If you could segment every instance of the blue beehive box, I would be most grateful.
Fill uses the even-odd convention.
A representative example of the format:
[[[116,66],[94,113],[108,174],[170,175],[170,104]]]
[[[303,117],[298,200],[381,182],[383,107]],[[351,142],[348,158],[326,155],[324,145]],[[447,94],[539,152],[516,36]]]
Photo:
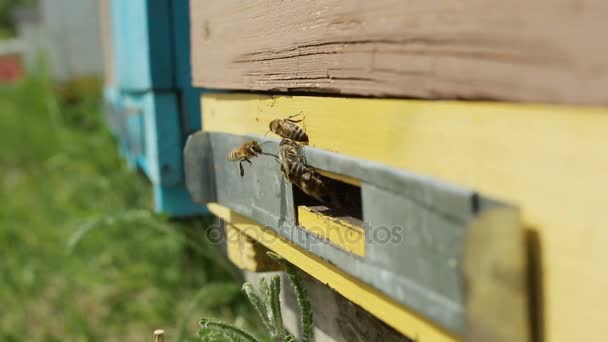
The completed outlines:
[[[173,34],[171,10],[171,5],[179,6],[184,1],[154,0],[112,0],[110,8],[112,31],[115,75],[117,86],[121,89],[129,91],[138,91],[154,89],[175,89],[175,65],[173,45]]]
[[[111,25],[115,83],[105,89],[106,114],[110,128],[117,139],[121,154],[132,166],[142,170],[154,186],[155,210],[173,216],[190,216],[207,213],[206,208],[192,202],[184,184],[183,149],[187,135],[201,128],[200,98],[201,90],[191,87],[190,64],[189,0],[111,0],[109,13]]]

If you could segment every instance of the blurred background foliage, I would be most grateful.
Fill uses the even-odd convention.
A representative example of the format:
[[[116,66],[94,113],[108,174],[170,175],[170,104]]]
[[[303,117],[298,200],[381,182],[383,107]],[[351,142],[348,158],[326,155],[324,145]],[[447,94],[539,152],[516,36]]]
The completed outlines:
[[[106,128],[100,109],[100,83],[95,80],[82,80],[58,87],[49,80],[48,73],[41,69],[14,85],[0,87],[0,341],[149,341],[155,328],[164,328],[168,333],[169,341],[194,340],[200,316],[214,317],[255,330],[254,315],[240,292],[241,280],[237,272],[206,237],[205,229],[213,223],[210,219],[171,221],[148,210],[152,202],[151,187],[144,177],[129,169],[119,157],[112,137]]]
[[[15,10],[21,7],[27,7],[32,6],[36,4],[36,0],[0,0],[0,39],[5,38],[13,37],[15,34],[15,29],[12,16],[14,11]]]
[[[116,145],[106,126],[101,110],[101,84],[98,77],[80,77],[59,85],[52,81],[43,56],[38,68],[32,71],[23,79],[12,85],[0,85],[0,341],[151,341],[154,329],[162,328],[167,331],[168,341],[195,341],[200,316],[211,316],[255,330],[254,315],[240,291],[241,278],[239,273],[207,238],[206,229],[216,223],[210,219],[171,220],[150,211],[152,200],[151,186],[145,177],[130,169],[118,155]],[[12,16],[16,8],[36,5],[37,0],[0,0],[0,39],[15,36],[15,29]]]

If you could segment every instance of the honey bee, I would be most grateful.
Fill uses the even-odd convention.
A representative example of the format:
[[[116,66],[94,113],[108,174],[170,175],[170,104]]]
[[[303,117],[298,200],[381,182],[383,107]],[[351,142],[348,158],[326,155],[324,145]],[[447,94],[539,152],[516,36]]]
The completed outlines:
[[[298,187],[306,194],[314,198],[323,203],[327,202],[327,189],[325,184],[318,174],[311,168],[307,166],[301,151],[301,147],[294,141],[288,139],[284,139],[280,142],[279,149],[279,157],[281,164],[281,170],[285,178],[290,182]]]
[[[250,158],[256,157],[260,154],[264,154],[260,144],[256,141],[249,141],[232,150],[228,153],[227,158],[230,161],[239,161],[240,174],[242,178],[244,175],[244,169],[241,162],[245,161],[252,165]]]
[[[309,138],[306,132],[300,127],[296,124],[302,121],[302,119],[294,120],[293,118],[302,114],[300,113],[298,114],[292,115],[284,119],[276,119],[271,121],[269,125],[269,130],[278,135],[282,137],[299,143],[308,144]]]
[[[293,141],[288,139],[282,139],[279,145],[279,162],[281,165],[281,170],[283,174],[288,181],[293,182],[294,180],[291,172],[290,172],[292,168],[298,168],[305,167],[305,160],[302,153],[299,145]],[[294,170],[294,172],[302,172],[299,170]]]
[[[322,203],[328,203],[328,194],[327,187],[325,183],[316,172],[315,172],[310,168],[306,168],[304,169],[299,169],[304,172],[298,173],[294,173],[294,177],[296,178],[297,182],[295,183],[303,192],[317,200]]]

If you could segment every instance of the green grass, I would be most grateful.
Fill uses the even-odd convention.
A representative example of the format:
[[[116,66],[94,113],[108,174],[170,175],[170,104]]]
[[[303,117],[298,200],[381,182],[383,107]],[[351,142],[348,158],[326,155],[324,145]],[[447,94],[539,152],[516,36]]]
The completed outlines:
[[[254,314],[239,291],[241,279],[204,237],[204,230],[211,222],[203,219],[173,222],[148,210],[152,201],[150,185],[144,177],[129,169],[117,155],[115,143],[105,127],[98,94],[83,97],[68,104],[61,103],[46,76],[33,76],[16,86],[0,88],[0,341],[152,341],[152,332],[160,327],[167,331],[167,341],[195,339],[198,319],[202,316],[214,317],[251,329]]]

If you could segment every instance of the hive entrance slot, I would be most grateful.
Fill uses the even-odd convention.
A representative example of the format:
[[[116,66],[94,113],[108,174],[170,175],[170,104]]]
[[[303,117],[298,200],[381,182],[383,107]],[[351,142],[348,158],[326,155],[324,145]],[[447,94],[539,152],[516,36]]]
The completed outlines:
[[[365,232],[363,228],[361,194],[360,187],[337,179],[324,176],[320,176],[331,194],[329,203],[321,203],[313,197],[309,196],[297,187],[293,185],[294,209],[297,224],[300,228],[317,237],[343,250],[358,256],[365,256]]]
[[[330,201],[326,203],[321,203],[316,199],[308,195],[296,186],[292,185],[294,203],[294,207],[296,215],[296,222],[298,222],[298,206],[325,208],[323,211],[324,215],[339,217],[351,217],[359,221],[363,219],[362,211],[361,190],[360,186],[353,185],[338,179],[328,177],[324,175],[318,175],[326,186],[328,190]]]

